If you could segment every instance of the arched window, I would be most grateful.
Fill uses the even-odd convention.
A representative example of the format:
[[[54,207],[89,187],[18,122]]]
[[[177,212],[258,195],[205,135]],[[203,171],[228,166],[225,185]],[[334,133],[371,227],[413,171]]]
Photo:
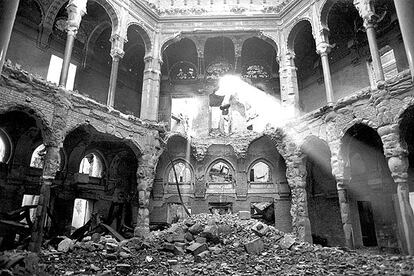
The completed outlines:
[[[269,165],[264,162],[260,161],[259,161],[252,166],[249,172],[249,181],[252,182],[266,183],[271,181],[271,171]]]
[[[208,182],[213,183],[229,183],[233,182],[233,171],[230,166],[230,165],[222,161],[220,161],[216,163],[210,168],[208,175]]]
[[[175,162],[174,163],[174,167],[177,175],[177,179],[180,185],[181,184],[188,184],[192,183],[192,171],[188,163],[186,163],[182,161],[177,161]],[[168,183],[170,184],[174,184],[177,182],[176,181],[173,168],[171,167],[169,171],[168,178]]]
[[[44,144],[41,144],[35,149],[32,155],[30,163],[30,167],[34,168],[43,169],[44,163],[44,157],[46,153],[46,149]]]
[[[11,151],[12,147],[10,138],[4,130],[0,129],[0,163],[7,163],[9,160],[11,153]]]
[[[101,178],[103,173],[104,166],[101,158],[95,153],[88,153],[82,160],[80,164],[79,173],[87,174],[92,177],[94,177]]]

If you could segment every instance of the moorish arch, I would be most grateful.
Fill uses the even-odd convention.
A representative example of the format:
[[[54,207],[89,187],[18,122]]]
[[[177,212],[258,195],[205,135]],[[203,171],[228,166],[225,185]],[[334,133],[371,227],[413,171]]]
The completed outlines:
[[[393,180],[386,160],[384,154],[384,149],[382,141],[376,130],[366,124],[356,123],[347,130],[341,141],[341,153],[344,161],[346,178],[350,179],[346,185],[347,191],[353,231],[353,238],[356,247],[360,246],[373,247],[383,247],[392,250],[398,250],[396,219],[396,215],[394,207],[393,198],[396,191],[396,186]],[[387,236],[387,240],[383,239]]]
[[[57,15],[61,8],[69,1],[65,0],[54,0],[47,10],[43,19],[42,25],[44,29],[49,30],[51,31]],[[109,2],[111,1],[103,0],[91,0],[101,5],[105,10],[110,18],[113,32],[119,28],[119,20],[118,15],[114,6]]]
[[[94,47],[97,41],[102,34],[106,29],[111,28],[111,24],[109,22],[105,21],[96,26],[91,33],[88,38],[85,44],[84,49],[83,66],[87,66],[86,65],[88,61],[88,55],[94,55],[95,51],[94,52]],[[109,50],[110,52],[110,47]]]
[[[339,204],[335,177],[332,175],[331,160],[331,152],[327,143],[318,137],[313,135],[305,138],[301,148],[305,155],[304,161],[306,168],[306,188],[308,211],[311,227],[313,243],[325,246],[343,246],[345,241],[342,226],[340,205]]]
[[[162,54],[163,58],[163,64],[161,68],[162,74],[163,76],[167,76],[172,81],[176,81],[193,80],[197,78],[198,73],[198,57],[196,45],[192,39],[186,37],[169,45]]]
[[[152,54],[153,44],[152,40],[149,34],[149,30],[141,25],[139,22],[136,22],[132,21],[127,25],[127,29],[132,28],[142,39],[144,43],[145,47],[145,56],[151,55]]]
[[[301,112],[308,112],[318,108],[325,104],[325,89],[324,85],[319,78],[322,74],[322,65],[320,61],[320,57],[316,51],[316,45],[313,32],[315,31],[310,21],[306,19],[302,19],[295,24],[289,33],[287,40],[287,44],[288,54],[294,57],[293,64],[298,69],[296,70],[299,99],[299,108]]]

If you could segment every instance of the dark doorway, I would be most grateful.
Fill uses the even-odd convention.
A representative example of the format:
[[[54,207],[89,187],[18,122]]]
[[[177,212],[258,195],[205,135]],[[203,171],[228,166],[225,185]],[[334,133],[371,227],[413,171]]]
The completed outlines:
[[[371,203],[368,201],[358,201],[357,204],[358,204],[358,208],[361,227],[362,237],[364,247],[365,246],[377,246],[377,242],[375,228]]]

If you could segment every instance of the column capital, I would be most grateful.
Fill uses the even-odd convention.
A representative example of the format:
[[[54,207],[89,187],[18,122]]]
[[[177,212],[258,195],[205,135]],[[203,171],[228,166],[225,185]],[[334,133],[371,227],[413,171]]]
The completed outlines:
[[[81,23],[81,21],[82,17],[86,14],[87,10],[86,11],[87,0],[70,0],[66,8],[68,15],[67,24],[66,28],[67,32],[76,35],[77,32]]]
[[[115,58],[119,58],[119,59],[123,58],[123,57],[125,53],[123,49],[124,43],[128,42],[127,41],[125,38],[117,34],[115,34],[111,36],[110,40],[112,45],[110,54],[113,59]]]
[[[353,3],[356,8],[358,11],[361,18],[363,19],[364,23],[364,27],[366,28],[370,25],[374,25],[377,21],[378,17],[375,12],[373,0],[354,0]]]
[[[161,70],[162,60],[149,55],[144,57],[145,68],[144,73],[147,72],[151,72],[159,74],[161,74]]]
[[[334,46],[324,41],[322,42],[320,42],[316,47],[316,52],[320,55],[328,55],[331,51],[333,47]]]

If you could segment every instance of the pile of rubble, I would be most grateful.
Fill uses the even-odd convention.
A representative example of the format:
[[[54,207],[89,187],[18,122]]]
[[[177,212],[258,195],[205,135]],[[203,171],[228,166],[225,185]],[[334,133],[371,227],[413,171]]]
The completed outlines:
[[[152,232],[145,240],[136,238],[120,241],[110,236],[93,235],[85,237],[81,242],[75,242],[69,239],[62,240],[55,249],[51,244],[40,255],[39,269],[47,275],[235,275],[394,275],[414,275],[414,257],[387,255],[376,255],[348,250],[344,248],[329,248],[300,242],[290,235],[252,219],[242,220],[233,215],[215,215],[199,214],[173,225],[168,230]]]

